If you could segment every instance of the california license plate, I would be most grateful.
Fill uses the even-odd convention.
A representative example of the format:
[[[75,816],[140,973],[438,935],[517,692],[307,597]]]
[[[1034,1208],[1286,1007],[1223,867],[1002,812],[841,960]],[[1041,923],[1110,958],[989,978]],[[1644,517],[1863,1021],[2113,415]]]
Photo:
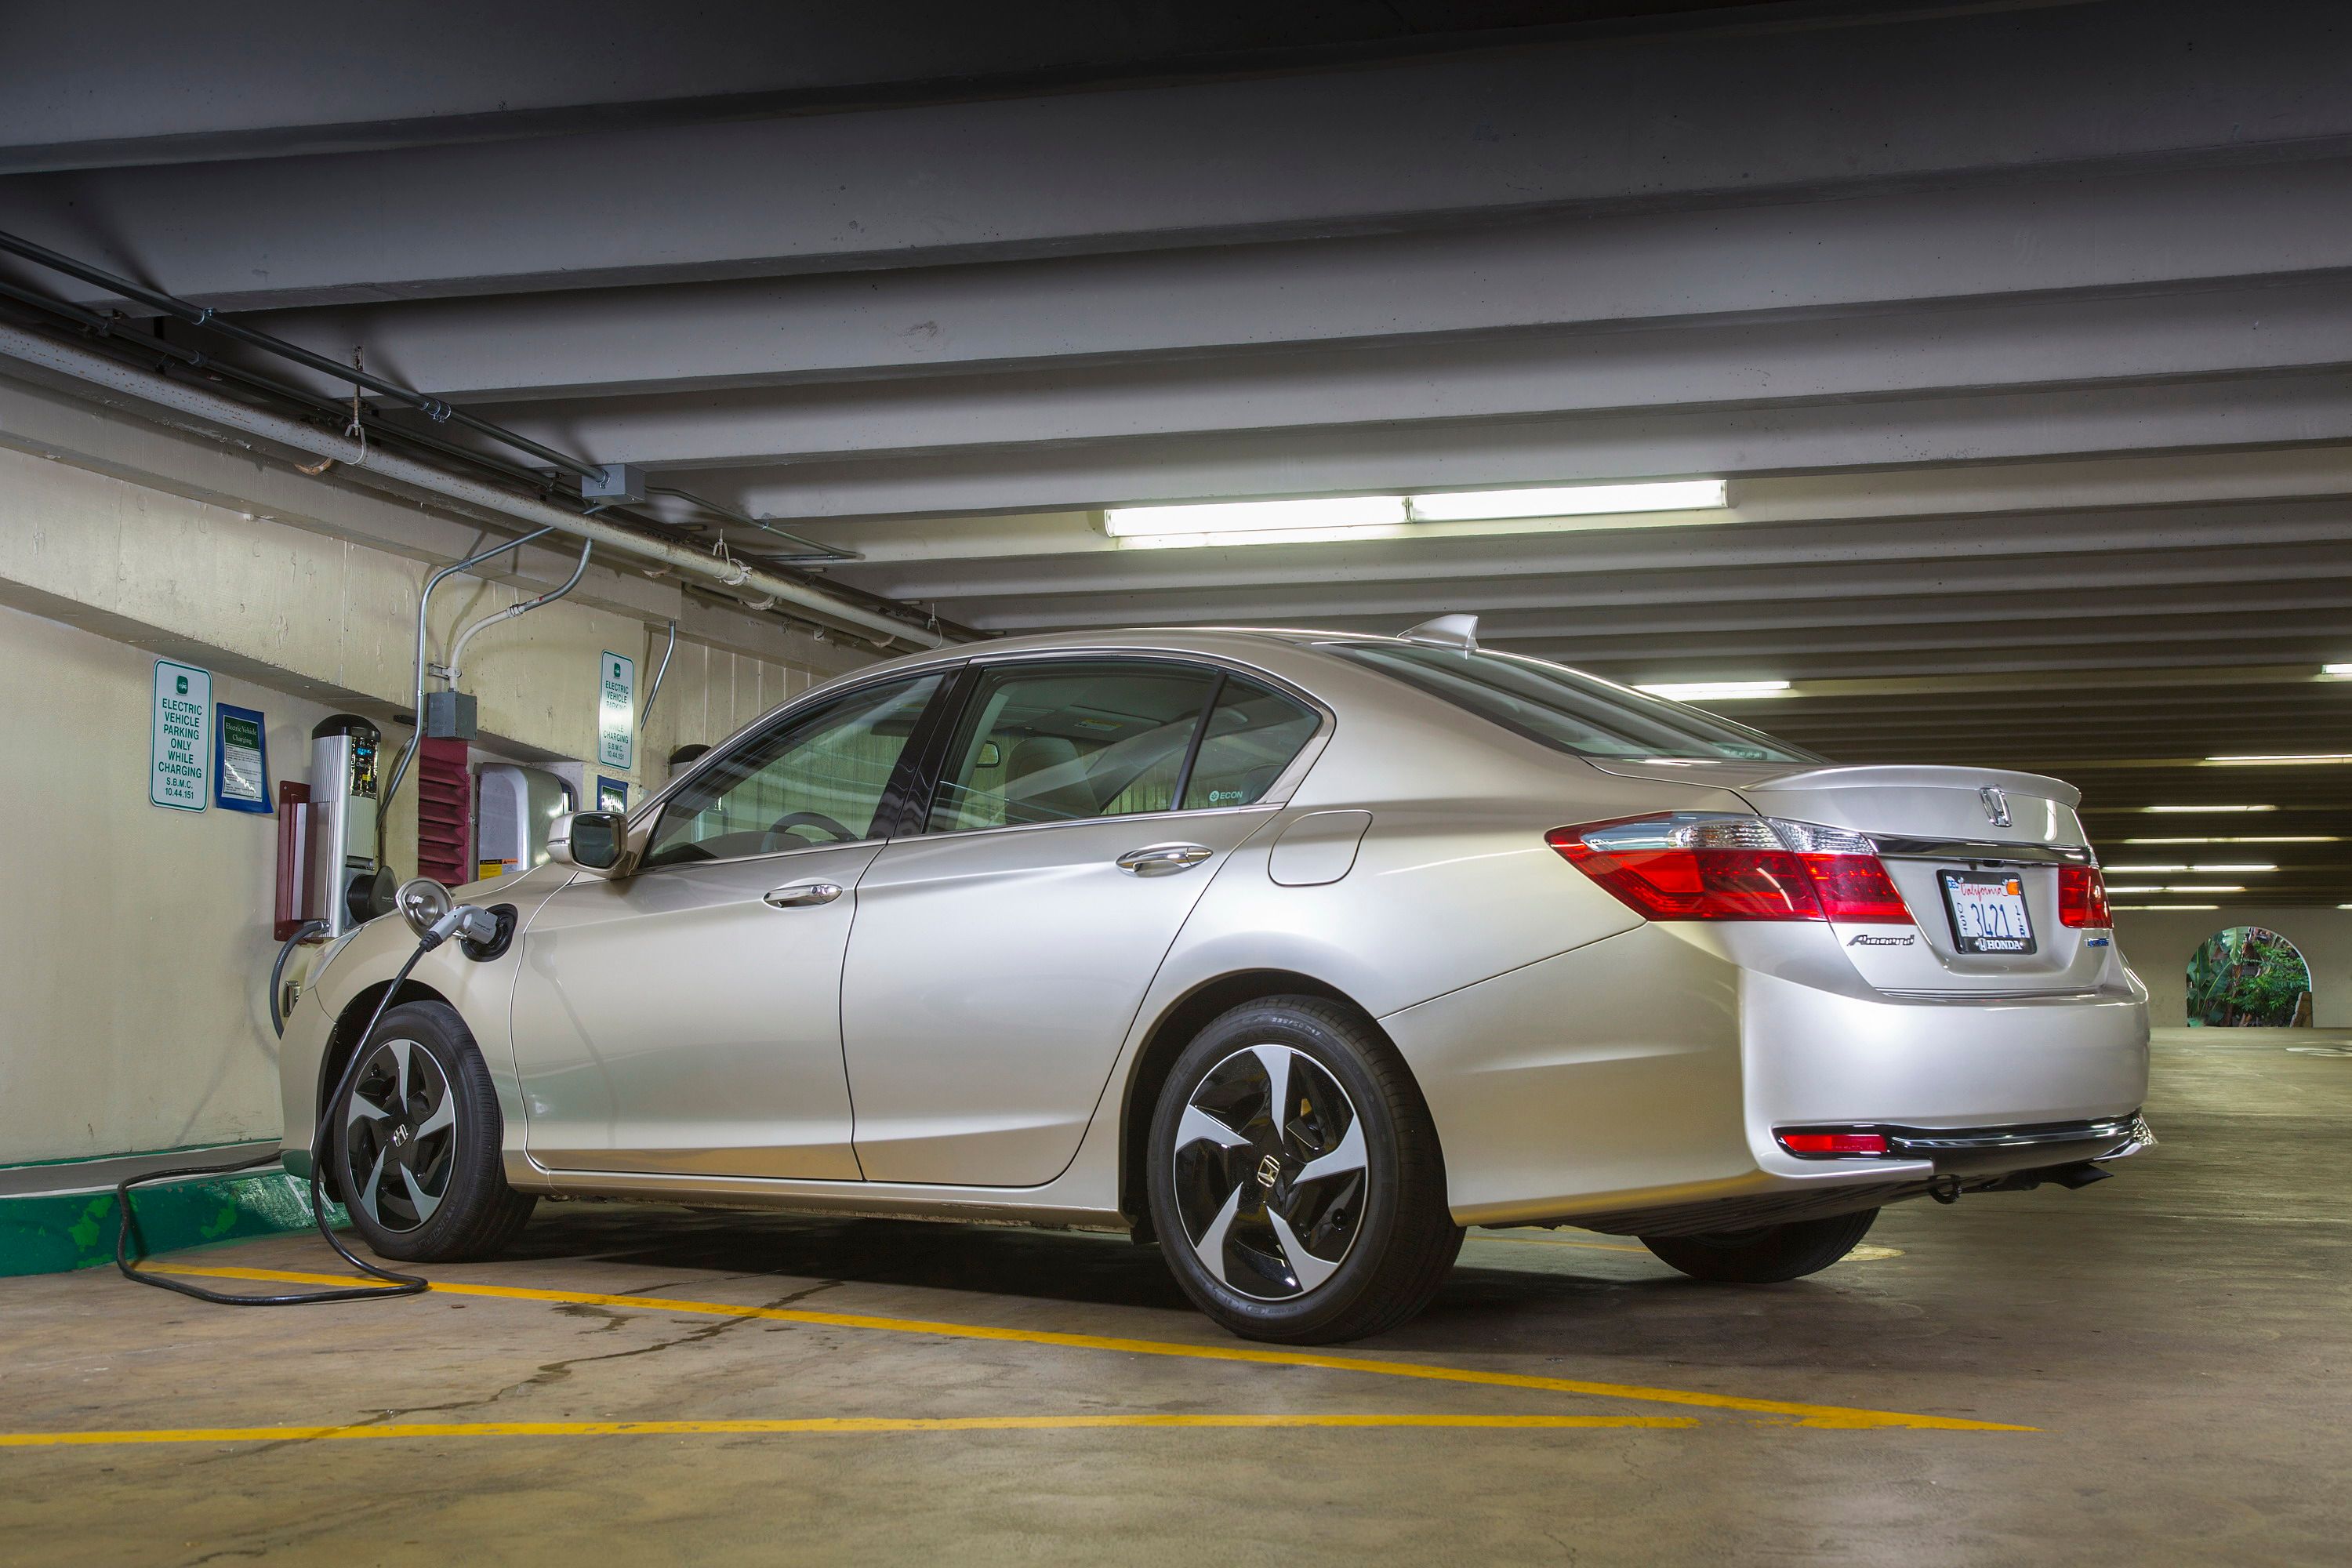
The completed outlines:
[[[1947,869],[1937,872],[1958,949],[1961,953],[2032,953],[2037,950],[2021,880],[2018,877]]]

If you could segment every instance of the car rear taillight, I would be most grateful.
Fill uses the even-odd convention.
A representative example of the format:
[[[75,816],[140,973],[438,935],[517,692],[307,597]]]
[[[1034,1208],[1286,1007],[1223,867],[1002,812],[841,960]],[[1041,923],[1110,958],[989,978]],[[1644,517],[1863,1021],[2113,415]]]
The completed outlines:
[[[1545,836],[1548,843],[1577,868],[1637,912],[1655,921],[1808,921],[1912,924],[1914,919],[1868,839],[1848,829],[1727,814],[1676,813],[1557,828]]]
[[[2095,867],[2068,864],[2059,868],[2059,917],[2062,927],[2107,929],[2113,926],[2102,872]]]

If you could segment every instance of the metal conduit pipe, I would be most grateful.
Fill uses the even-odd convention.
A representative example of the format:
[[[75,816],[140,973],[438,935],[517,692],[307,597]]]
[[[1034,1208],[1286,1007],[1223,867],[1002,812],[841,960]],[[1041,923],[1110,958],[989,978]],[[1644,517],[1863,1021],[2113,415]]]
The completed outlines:
[[[380,865],[384,859],[384,838],[391,804],[422,739],[426,659],[427,618],[431,598],[441,583],[450,576],[475,567],[509,550],[517,550],[553,531],[543,526],[523,536],[501,542],[430,574],[422,587],[416,618],[414,677],[415,692],[412,734],[390,769],[380,797],[377,814],[377,858]]]
[[[157,377],[88,350],[55,342],[21,329],[0,325],[0,356],[317,456],[476,508],[594,542],[747,595],[762,596],[791,607],[796,615],[880,642],[898,641],[919,647],[940,647],[957,639],[926,626],[892,617],[848,598],[738,562],[507,492],[372,446],[366,447],[289,418],[252,408],[205,390]]]
[[[637,722],[641,729],[648,724],[677,643],[677,622],[672,617],[667,623],[667,640],[646,700],[640,710]]]
[[[454,408],[446,402],[351,365],[344,365],[289,342],[220,316],[214,310],[142,285],[12,234],[0,231],[0,248],[54,270],[110,290],[187,323],[213,331],[325,374],[365,388],[415,408],[436,423],[452,423],[527,453],[583,478],[602,480],[605,470]]]
[[[488,627],[526,614],[569,594],[583,577],[595,542],[592,540],[583,542],[579,560],[572,574],[561,586],[489,615],[464,629],[454,641],[447,659],[438,674],[454,690],[460,678],[462,650],[474,637]]]

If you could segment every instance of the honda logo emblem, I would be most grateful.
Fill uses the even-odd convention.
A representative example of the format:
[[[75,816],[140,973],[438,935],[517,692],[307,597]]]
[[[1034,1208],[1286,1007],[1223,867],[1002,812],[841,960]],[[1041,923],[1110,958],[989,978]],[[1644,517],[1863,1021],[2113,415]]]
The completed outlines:
[[[1980,800],[1989,821],[1995,826],[2005,827],[2011,826],[2011,816],[2004,792],[1997,786],[1985,786],[1979,790]]]

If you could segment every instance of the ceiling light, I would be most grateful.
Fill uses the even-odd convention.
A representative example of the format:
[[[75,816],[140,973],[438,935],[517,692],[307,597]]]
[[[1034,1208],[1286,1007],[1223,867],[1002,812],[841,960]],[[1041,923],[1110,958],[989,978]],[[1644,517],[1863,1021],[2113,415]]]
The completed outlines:
[[[2243,813],[2273,811],[2278,808],[2272,805],[2156,805],[2140,808],[2144,813],[2159,814],[2208,813]]]
[[[2111,897],[2119,896],[2154,895],[2163,892],[2164,889],[2159,886],[2145,886],[2121,887],[2110,885],[2105,889]]]
[[[1790,684],[1788,680],[1734,680],[1707,682],[1637,684],[1633,689],[1671,700],[1689,702],[1778,698],[1789,695]]]
[[[2192,865],[2189,869],[2200,874],[2258,873],[2275,872],[2279,868],[2273,863],[2215,863]]]
[[[2221,907],[2214,904],[2199,904],[2124,905],[2111,906],[2117,910],[2157,912],[2165,911],[2214,910]]]
[[[2228,755],[2210,756],[2205,760],[2206,765],[2285,765],[2336,764],[2352,763],[2352,752],[2335,752],[2331,753],[2294,753]]]
[[[2247,889],[2242,885],[2201,885],[2170,884],[2164,890],[2169,893],[2207,894],[2241,893]]]
[[[2103,871],[2109,873],[2137,875],[2185,872],[2190,868],[2185,864],[2135,864],[2131,865],[2108,865],[2102,868]]]
[[[2342,841],[2339,836],[2237,836],[2165,837],[2126,837],[2122,843],[2145,846],[2164,845],[2234,844],[2255,845],[2331,843]]]
[[[1104,513],[1105,531],[1113,537],[1145,535],[1213,535],[1236,532],[1309,531],[1402,525],[1408,521],[1402,497],[1362,496],[1243,502],[1168,505],[1108,509]]]
[[[1404,498],[1414,521],[1491,521],[1646,511],[1716,509],[1727,506],[1727,486],[1722,479],[1696,480],[1416,494]]]
[[[2352,663],[2332,663],[2323,665],[2322,671],[2323,676],[2336,678],[2352,678]]]
[[[1725,481],[1711,479],[1397,495],[1317,497],[1244,501],[1162,504],[1107,508],[1102,514],[1102,528],[1109,537],[1146,546],[1297,542],[1403,536],[1414,524],[1469,521],[1529,521],[1622,513],[1724,509],[1727,505]]]

